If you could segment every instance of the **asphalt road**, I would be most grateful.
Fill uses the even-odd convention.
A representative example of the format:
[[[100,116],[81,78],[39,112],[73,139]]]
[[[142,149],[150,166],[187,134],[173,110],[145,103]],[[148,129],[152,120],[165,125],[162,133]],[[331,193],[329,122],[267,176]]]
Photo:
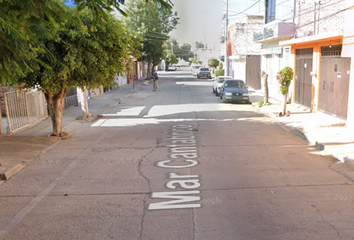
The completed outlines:
[[[317,240],[354,240],[354,183],[328,168],[334,162],[331,158],[317,155],[315,150],[299,137],[291,134],[271,123],[268,118],[258,113],[248,104],[223,104],[213,95],[210,81],[193,78],[187,69],[179,69],[175,72],[160,73],[160,91],[155,92],[148,86],[126,97],[120,105],[106,111],[104,116],[93,123],[80,126],[72,132],[73,137],[61,142],[35,162],[16,175],[6,184],[0,185],[0,239],[31,239],[42,240],[59,239],[180,240],[259,240],[297,240],[302,239]]]

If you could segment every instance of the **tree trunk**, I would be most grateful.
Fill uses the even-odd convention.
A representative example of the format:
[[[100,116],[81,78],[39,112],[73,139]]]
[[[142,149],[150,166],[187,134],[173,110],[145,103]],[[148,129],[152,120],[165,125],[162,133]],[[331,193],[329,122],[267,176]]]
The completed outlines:
[[[1,107],[2,103],[0,100],[0,134],[1,136],[4,132],[2,118],[2,105]]]
[[[151,62],[148,62],[147,75],[147,79],[151,79],[152,78],[151,67]]]
[[[152,70],[151,68],[152,73],[152,77],[155,72],[155,69],[157,65],[153,64],[152,65]]]
[[[83,92],[83,96],[84,94],[83,101],[84,106],[83,117],[84,119],[87,118],[91,117],[92,115],[89,110],[88,105],[88,101],[87,97],[88,95],[88,91],[86,87],[83,90],[82,88]]]
[[[288,92],[288,88],[287,87],[285,94],[283,96],[282,109],[281,116],[285,116],[286,115],[287,99]]]
[[[268,74],[267,74],[264,72],[262,72],[262,77],[264,81],[264,103],[268,103],[269,101],[269,97],[268,82]]]
[[[52,122],[53,131],[52,136],[61,137],[65,135],[67,135],[63,130],[63,126],[62,121],[64,109],[64,103],[66,95],[68,91],[64,88],[60,93],[56,94],[50,93],[52,92],[46,93],[45,92],[45,97],[47,101],[47,110]]]

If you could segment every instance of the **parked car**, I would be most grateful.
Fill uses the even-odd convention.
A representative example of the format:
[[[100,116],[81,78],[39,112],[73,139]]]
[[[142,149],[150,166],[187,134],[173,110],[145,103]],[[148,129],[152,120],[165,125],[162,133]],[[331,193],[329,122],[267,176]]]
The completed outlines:
[[[232,77],[226,76],[218,76],[218,77],[214,79],[212,88],[212,92],[215,93],[216,96],[219,96],[220,94],[220,90],[223,84],[224,80],[228,79],[232,79]]]
[[[209,69],[210,68],[205,67],[201,67],[197,72],[197,78],[206,78],[211,79],[211,73]]]
[[[195,76],[197,75],[197,70],[198,72],[199,68],[203,67],[200,65],[196,65],[192,66],[192,75]]]
[[[168,71],[176,71],[177,69],[177,67],[175,66],[168,66]]]
[[[243,80],[230,79],[226,79],[223,84],[221,88],[220,97],[223,103],[228,102],[233,102],[240,101],[248,103],[250,102],[248,87],[247,86]]]

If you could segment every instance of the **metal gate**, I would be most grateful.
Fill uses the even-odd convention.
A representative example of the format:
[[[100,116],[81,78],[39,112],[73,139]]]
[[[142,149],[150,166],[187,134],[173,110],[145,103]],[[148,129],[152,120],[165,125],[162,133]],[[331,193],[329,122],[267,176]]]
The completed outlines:
[[[43,92],[28,92],[25,90],[17,90],[19,91],[8,92],[4,94],[5,99],[5,103],[7,122],[7,133],[11,134],[19,130],[37,123],[48,116],[47,111],[47,107],[45,98]]]
[[[312,91],[312,78],[311,74],[312,70],[313,54],[313,48],[307,49],[296,49],[296,60],[295,83],[295,102],[310,108],[311,107]]]
[[[320,80],[319,99],[319,108],[320,110],[338,117],[346,119],[348,106],[349,84],[350,73],[349,71],[351,62],[350,58],[341,58],[341,45],[337,45],[339,46],[322,47],[321,52],[322,53],[321,60]]]
[[[261,89],[261,85],[260,68],[261,70],[260,61],[260,56],[254,55],[255,56],[249,55],[251,56],[247,56],[246,61],[246,81],[247,85],[257,90],[260,89]]]

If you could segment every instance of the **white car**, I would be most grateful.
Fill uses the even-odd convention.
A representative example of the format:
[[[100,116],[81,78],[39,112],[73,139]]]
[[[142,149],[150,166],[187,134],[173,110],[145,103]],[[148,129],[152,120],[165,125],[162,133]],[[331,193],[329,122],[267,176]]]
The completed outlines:
[[[232,77],[226,76],[219,76],[213,81],[212,92],[217,96],[221,95],[220,94],[220,89],[225,79],[232,79]]]
[[[192,75],[195,76],[196,76],[199,69],[200,68],[203,66],[199,65],[195,65],[193,66],[192,67]]]
[[[168,69],[168,71],[176,71],[177,69],[177,67],[173,66],[169,66]]]

